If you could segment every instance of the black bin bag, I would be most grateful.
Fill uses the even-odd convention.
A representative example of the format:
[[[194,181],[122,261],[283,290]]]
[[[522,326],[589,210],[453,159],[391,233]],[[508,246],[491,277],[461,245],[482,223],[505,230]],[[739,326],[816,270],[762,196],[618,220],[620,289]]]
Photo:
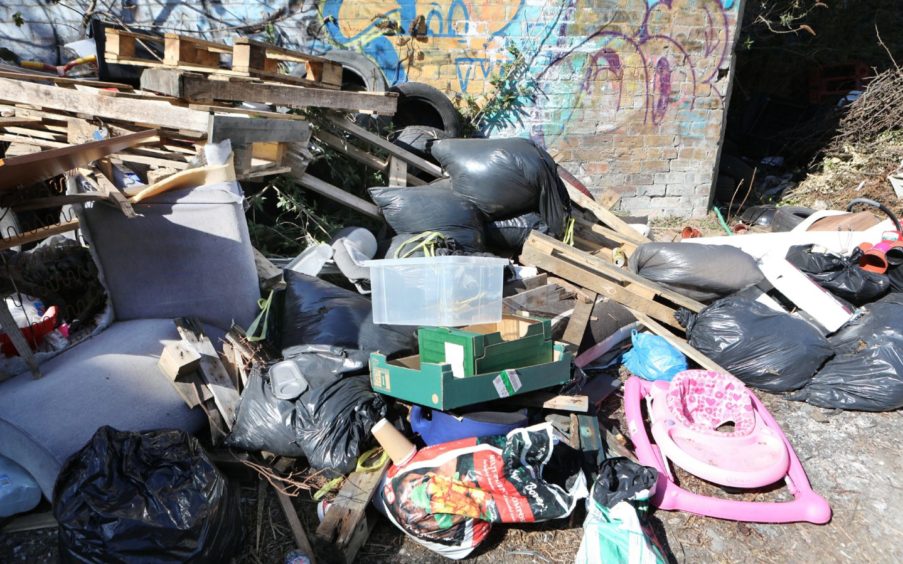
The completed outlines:
[[[275,397],[272,390],[268,376],[256,365],[249,374],[247,385],[242,392],[235,423],[230,434],[225,438],[225,446],[251,452],[264,450],[281,456],[294,457],[304,456],[303,450],[296,440],[294,429],[294,401]]]
[[[557,237],[563,234],[570,211],[570,200],[565,187],[557,172],[557,165],[548,153],[526,138],[507,138],[503,139],[448,139],[434,142],[431,153],[448,172],[452,181],[452,190],[471,201],[491,219],[503,219],[536,210],[548,226],[551,235]]]
[[[285,276],[287,285],[282,316],[282,348],[300,345],[326,345],[372,352],[378,351],[386,355],[416,351],[416,328],[410,327],[374,324],[372,320],[372,304],[366,297],[314,277],[287,270]]]
[[[549,228],[538,213],[530,212],[525,214],[508,219],[497,220],[485,223],[485,230],[487,242],[497,248],[511,250],[520,251],[533,229],[544,234],[548,234]]]
[[[878,301],[863,307],[861,315],[843,327],[829,339],[838,355],[826,364],[805,387],[792,397],[820,407],[865,411],[888,411],[903,408],[903,295],[894,292]]]
[[[648,243],[639,246],[630,258],[629,265],[632,271],[669,289],[701,302],[710,302],[737,292],[761,282],[764,278],[754,258],[741,250],[727,245],[706,245],[687,243]]]
[[[88,444],[66,462],[55,484],[53,499],[54,515],[59,524],[60,559],[65,562],[128,563],[193,562],[200,563],[227,562],[238,554],[242,541],[241,518],[237,492],[208,458],[196,439],[179,430],[162,430],[142,432],[122,432],[106,426],[98,430]]]
[[[772,309],[750,299],[737,296],[731,296],[717,301],[695,315],[683,309],[678,312],[678,321],[686,328],[689,344],[723,367],[749,386],[771,392],[791,391],[803,387],[833,353],[831,345],[818,329],[804,320]]]
[[[473,203],[452,191],[450,181],[446,179],[440,179],[426,186],[410,187],[375,187],[368,190],[369,195],[380,209],[386,221],[396,233],[408,233],[439,232],[447,239],[452,239],[458,247],[466,251],[478,252],[484,249],[483,232],[484,216]]]
[[[858,252],[848,258],[833,254],[812,252],[812,245],[792,246],[785,257],[791,264],[806,274],[822,287],[838,297],[856,306],[872,302],[890,291],[891,283],[887,275],[862,270],[858,265]]]

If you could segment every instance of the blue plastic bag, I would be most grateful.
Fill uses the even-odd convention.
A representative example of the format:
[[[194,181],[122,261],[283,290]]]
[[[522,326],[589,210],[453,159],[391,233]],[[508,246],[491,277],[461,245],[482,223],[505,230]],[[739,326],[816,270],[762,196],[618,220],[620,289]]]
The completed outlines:
[[[631,373],[647,380],[660,380],[669,381],[678,373],[688,369],[686,357],[662,337],[655,335],[633,331],[631,340],[633,348],[624,354],[624,364]]]

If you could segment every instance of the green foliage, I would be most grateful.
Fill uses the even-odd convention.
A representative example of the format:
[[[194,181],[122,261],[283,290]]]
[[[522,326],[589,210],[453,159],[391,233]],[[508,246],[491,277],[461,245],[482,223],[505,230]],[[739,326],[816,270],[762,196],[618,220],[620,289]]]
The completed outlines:
[[[466,133],[471,134],[478,131],[488,136],[494,131],[519,124],[526,113],[525,106],[537,89],[537,83],[529,74],[529,61],[513,42],[507,42],[506,49],[510,57],[489,80],[492,89],[482,97],[482,104],[471,95],[467,94],[456,97],[455,103],[464,118]]]
[[[25,20],[21,12],[16,11],[18,12],[13,13],[12,18],[13,22],[17,27],[21,27],[25,24]]]

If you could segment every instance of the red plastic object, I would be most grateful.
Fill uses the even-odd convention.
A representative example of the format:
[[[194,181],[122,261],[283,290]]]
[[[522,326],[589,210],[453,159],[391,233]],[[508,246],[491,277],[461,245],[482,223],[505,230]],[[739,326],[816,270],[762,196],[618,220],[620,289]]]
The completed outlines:
[[[26,340],[33,349],[41,342],[46,335],[53,331],[57,323],[58,311],[56,306],[51,306],[42,320],[29,326],[31,327],[22,328],[21,331]],[[5,357],[19,356],[16,350],[7,334],[3,333],[0,336],[0,351]]]

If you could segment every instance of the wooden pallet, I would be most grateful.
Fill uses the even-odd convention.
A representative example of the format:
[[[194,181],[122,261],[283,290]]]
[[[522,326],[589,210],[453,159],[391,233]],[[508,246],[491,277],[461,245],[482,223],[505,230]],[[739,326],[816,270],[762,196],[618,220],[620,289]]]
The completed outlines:
[[[341,89],[343,68],[341,64],[316,56],[280,48],[264,43],[241,37],[236,37],[232,46],[187,36],[167,33],[164,37],[109,28],[105,32],[105,59],[110,63],[156,68],[169,68],[236,77],[273,80],[279,82],[316,86],[320,88]],[[283,61],[304,64],[307,70],[307,78],[301,78],[281,73],[279,66]],[[144,46],[148,52],[158,51],[163,53],[162,57],[150,58],[138,56],[139,46]]]

